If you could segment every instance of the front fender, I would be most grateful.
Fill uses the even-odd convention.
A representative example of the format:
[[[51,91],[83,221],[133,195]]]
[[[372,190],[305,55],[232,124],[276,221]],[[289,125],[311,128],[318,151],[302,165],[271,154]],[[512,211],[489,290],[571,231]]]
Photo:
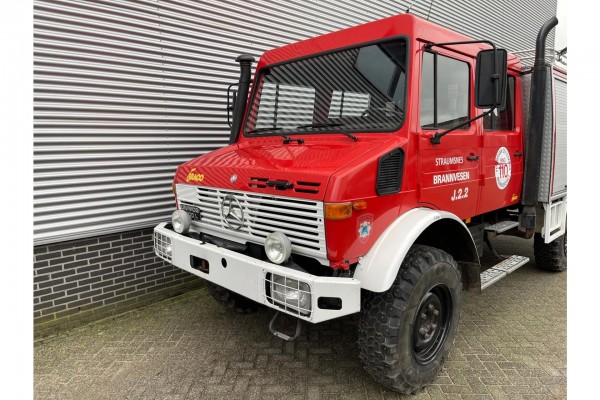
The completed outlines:
[[[411,247],[415,242],[429,227],[442,220],[453,220],[460,231],[463,235],[462,228],[467,234],[463,236],[469,240],[463,245],[469,248],[469,254],[474,255],[463,261],[479,264],[476,247],[472,237],[466,225],[455,215],[449,212],[433,210],[426,208],[415,208],[398,217],[381,235],[367,254],[359,262],[353,277],[361,282],[361,288],[375,292],[383,292],[389,289],[394,281],[405,257]],[[454,235],[454,232],[441,232],[440,235]]]

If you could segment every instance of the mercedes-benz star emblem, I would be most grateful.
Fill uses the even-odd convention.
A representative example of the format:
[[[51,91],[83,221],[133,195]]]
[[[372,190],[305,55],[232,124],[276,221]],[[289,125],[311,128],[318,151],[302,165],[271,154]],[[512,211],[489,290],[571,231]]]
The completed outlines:
[[[233,174],[230,179],[230,183],[234,184],[237,180],[237,178],[238,178],[236,174]]]
[[[238,199],[232,195],[228,195],[223,198],[221,205],[221,215],[226,225],[231,229],[235,230],[239,230],[243,226],[244,220],[244,215],[242,206]]]

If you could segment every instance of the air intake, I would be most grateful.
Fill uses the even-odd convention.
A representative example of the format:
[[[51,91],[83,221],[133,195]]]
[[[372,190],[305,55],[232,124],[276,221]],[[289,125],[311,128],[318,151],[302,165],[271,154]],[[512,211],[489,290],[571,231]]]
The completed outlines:
[[[398,193],[400,190],[402,179],[402,173],[404,157],[404,152],[400,149],[396,149],[380,158],[378,168],[376,190],[378,195],[384,195]]]
[[[270,179],[267,178],[253,177],[250,177],[250,182],[249,180],[248,186],[251,188],[266,188],[267,186],[266,182]]]
[[[303,193],[318,194],[319,192],[319,188],[321,184],[319,182],[297,181],[295,186],[294,189],[295,192]]]

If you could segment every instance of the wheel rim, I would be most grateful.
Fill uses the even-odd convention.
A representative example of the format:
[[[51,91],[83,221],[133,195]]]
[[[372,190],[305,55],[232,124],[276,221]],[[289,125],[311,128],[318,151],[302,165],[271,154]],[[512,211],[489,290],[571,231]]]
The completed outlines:
[[[452,302],[449,289],[443,285],[437,285],[430,289],[428,293],[424,296],[420,304],[415,318],[413,336],[413,352],[416,360],[422,364],[426,364],[432,361],[438,354],[444,343],[448,333],[451,320],[452,310]]]

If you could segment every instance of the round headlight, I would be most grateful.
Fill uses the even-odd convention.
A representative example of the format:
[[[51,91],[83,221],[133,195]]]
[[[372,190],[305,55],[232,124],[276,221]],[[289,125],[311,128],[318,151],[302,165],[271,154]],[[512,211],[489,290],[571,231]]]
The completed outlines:
[[[174,230],[178,233],[184,233],[188,231],[191,225],[191,216],[186,212],[182,210],[175,210],[172,215],[172,223]]]
[[[286,262],[289,258],[291,254],[291,249],[292,245],[288,237],[284,234],[280,232],[271,232],[267,237],[265,243],[265,251],[267,256],[273,263],[280,264]]]

